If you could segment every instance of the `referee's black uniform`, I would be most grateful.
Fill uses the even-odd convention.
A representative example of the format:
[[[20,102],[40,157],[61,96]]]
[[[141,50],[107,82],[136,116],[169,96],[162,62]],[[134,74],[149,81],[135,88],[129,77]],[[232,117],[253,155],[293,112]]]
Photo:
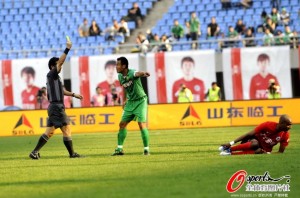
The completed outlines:
[[[57,68],[50,70],[47,75],[47,89],[48,99],[50,103],[48,107],[48,116],[49,118],[47,123],[47,127],[52,127],[53,125],[56,129],[61,127],[69,124],[69,120],[65,112],[64,101],[64,91],[61,80],[58,74]]]

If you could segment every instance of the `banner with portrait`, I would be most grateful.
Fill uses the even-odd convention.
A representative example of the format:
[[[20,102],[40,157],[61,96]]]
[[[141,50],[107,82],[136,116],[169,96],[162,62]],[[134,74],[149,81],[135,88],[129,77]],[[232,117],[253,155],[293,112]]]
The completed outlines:
[[[49,71],[48,64],[49,58],[42,58],[40,59],[27,59],[5,60],[1,61],[0,67],[1,73],[1,84],[0,82],[1,90],[1,104],[9,109],[9,108],[34,109],[39,108],[37,97],[39,91],[42,87],[46,87],[46,76]],[[61,71],[60,75],[63,83],[62,75]]]
[[[215,54],[214,50],[202,50],[200,51],[189,51],[160,53],[148,54],[146,59],[147,65],[147,70],[153,75],[148,79],[149,95],[150,103],[177,103],[178,93],[182,85],[191,90],[194,102],[205,100],[205,94],[211,86],[212,82],[216,81],[215,60]]]
[[[72,57],[70,61],[71,73],[72,88],[72,92],[79,93],[85,98],[82,101],[78,100],[73,100],[74,107],[87,107],[91,106],[92,99],[96,92],[97,87],[101,88],[101,92],[104,96],[108,93],[115,92],[120,100],[122,99],[123,91],[118,80],[116,68],[116,63],[117,59],[121,55],[106,55],[104,56],[92,56]],[[139,69],[139,65],[138,54],[126,54],[121,56],[127,57],[129,64],[129,68],[137,70]]]
[[[284,46],[282,47],[272,47],[240,48],[226,49],[223,52],[223,68],[225,95],[227,100],[259,99],[264,99],[268,98],[271,88],[276,87],[275,91],[281,94],[281,98],[288,98],[292,97],[290,63],[290,51],[289,46]]]

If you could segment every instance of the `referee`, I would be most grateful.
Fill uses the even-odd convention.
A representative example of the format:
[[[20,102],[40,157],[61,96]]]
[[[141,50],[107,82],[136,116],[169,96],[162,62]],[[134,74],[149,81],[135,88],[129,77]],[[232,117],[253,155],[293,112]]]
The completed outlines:
[[[62,66],[70,49],[71,49],[72,45],[71,41],[67,38],[66,48],[60,58],[54,57],[49,60],[48,66],[50,70],[47,75],[47,96],[50,103],[48,107],[48,118],[47,127],[45,133],[40,137],[36,146],[33,151],[29,155],[29,157],[36,160],[40,158],[39,150],[46,144],[49,139],[53,136],[55,129],[60,128],[63,134],[63,141],[69,153],[70,158],[77,158],[82,157],[78,153],[74,152],[73,147],[69,122],[69,120],[65,112],[65,107],[63,102],[64,100],[64,95],[70,96],[74,97],[78,99],[83,99],[82,95],[69,92],[63,88],[61,80],[58,74],[61,72]]]

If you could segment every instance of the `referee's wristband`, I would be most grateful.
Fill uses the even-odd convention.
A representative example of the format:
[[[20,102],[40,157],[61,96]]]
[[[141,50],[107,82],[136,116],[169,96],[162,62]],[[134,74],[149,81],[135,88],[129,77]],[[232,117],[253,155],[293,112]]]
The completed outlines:
[[[75,97],[75,93],[72,93],[72,97]]]
[[[236,142],[232,141],[229,143],[231,146],[235,144],[235,143]]]
[[[64,53],[67,55],[70,50],[71,49],[65,48]]]

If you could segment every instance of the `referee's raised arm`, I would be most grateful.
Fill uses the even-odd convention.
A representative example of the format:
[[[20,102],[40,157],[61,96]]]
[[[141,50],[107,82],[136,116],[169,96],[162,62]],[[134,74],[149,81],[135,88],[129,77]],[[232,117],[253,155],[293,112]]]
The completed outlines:
[[[72,44],[71,40],[67,37],[66,49],[65,49],[63,54],[62,54],[57,62],[57,71],[59,74],[62,68],[62,66],[65,60],[68,53],[72,46]]]

